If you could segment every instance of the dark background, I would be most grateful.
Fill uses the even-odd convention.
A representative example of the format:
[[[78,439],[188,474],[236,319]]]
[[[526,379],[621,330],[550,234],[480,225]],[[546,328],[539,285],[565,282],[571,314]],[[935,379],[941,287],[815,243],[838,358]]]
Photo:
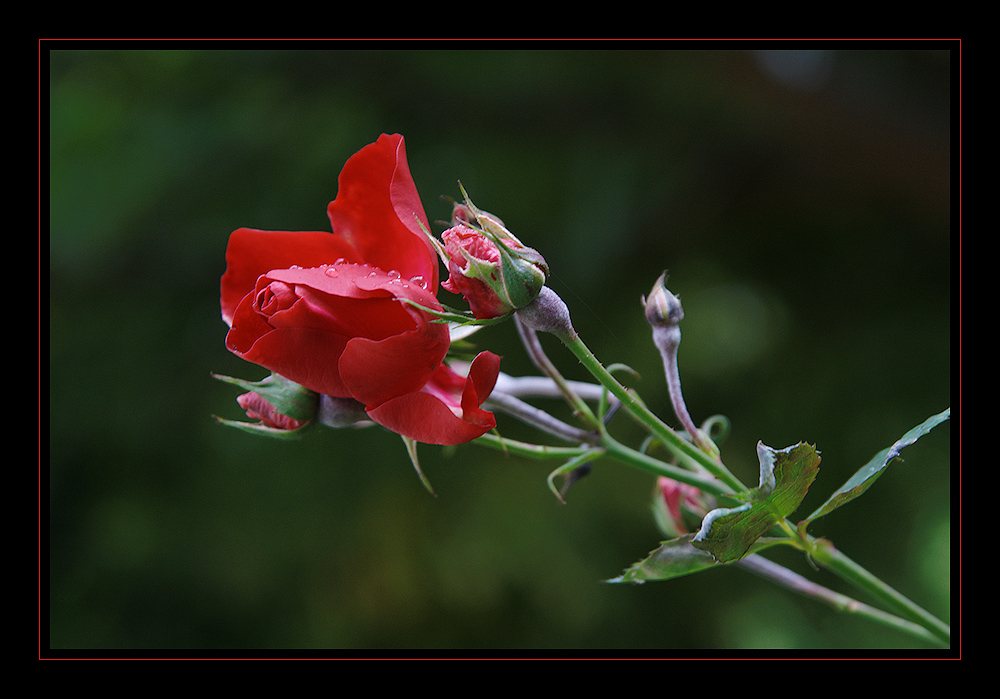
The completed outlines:
[[[214,381],[210,371],[257,380],[268,373],[227,353],[217,299],[227,237],[236,227],[329,231],[326,210],[345,159],[384,132],[404,133],[412,173],[431,221],[446,219],[460,178],[474,200],[546,257],[578,331],[602,361],[627,363],[642,375],[633,384],[660,416],[670,417],[660,365],[638,302],[665,268],[686,312],[679,358],[687,403],[697,422],[719,412],[733,421],[722,457],[745,482],[756,484],[756,441],[778,448],[808,440],[823,452],[821,471],[799,514],[806,515],[878,451],[951,402],[951,113],[958,44],[873,45],[867,50],[838,50],[839,44],[694,50],[682,43],[635,44],[636,50],[339,50],[334,42],[285,50],[125,50],[114,44],[42,44],[43,128],[48,125],[48,376],[48,639],[53,649],[582,649],[921,648],[908,637],[834,612],[731,568],[638,587],[602,584],[657,546],[660,536],[649,513],[652,477],[605,461],[559,505],[544,482],[554,464],[506,456],[478,446],[420,448],[421,463],[439,497],[424,491],[397,436],[382,430],[320,430],[294,444],[261,439],[218,425],[211,416],[241,418],[234,387]],[[863,498],[812,525],[854,559],[945,620],[950,619],[950,422],[906,451]],[[482,331],[478,345],[503,355],[506,373],[533,373],[509,324]],[[771,557],[839,591],[856,594],[791,551]],[[545,339],[551,357],[571,378],[585,378],[572,355]],[[613,432],[636,447],[642,437],[629,419],[619,419]],[[530,439],[535,435],[501,416],[501,434]]]

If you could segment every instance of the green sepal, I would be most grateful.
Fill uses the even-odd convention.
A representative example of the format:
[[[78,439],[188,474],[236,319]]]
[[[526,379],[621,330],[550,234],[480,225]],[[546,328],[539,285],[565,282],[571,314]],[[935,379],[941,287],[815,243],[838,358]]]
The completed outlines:
[[[296,440],[301,439],[304,434],[313,427],[314,423],[311,421],[296,429],[290,430],[271,427],[260,422],[254,423],[225,419],[217,416],[213,416],[216,421],[226,426],[232,427],[257,436],[263,436],[283,440]]]
[[[451,323],[461,326],[485,326],[498,324],[508,319],[513,312],[495,318],[483,319],[478,319],[470,313],[444,306],[441,311],[428,307],[406,298],[398,298],[399,301],[425,312],[436,319],[431,322]]]
[[[425,488],[432,496],[437,497],[428,479],[422,471],[419,465],[417,450],[418,442],[405,436],[401,436],[413,466],[417,474]]]
[[[575,480],[572,476],[573,472],[577,469],[602,455],[606,451],[603,449],[595,448],[571,459],[548,475],[547,481],[549,488],[561,503],[565,504],[564,496],[567,489]],[[555,479],[560,476],[565,476],[567,477],[561,489],[556,487]]]

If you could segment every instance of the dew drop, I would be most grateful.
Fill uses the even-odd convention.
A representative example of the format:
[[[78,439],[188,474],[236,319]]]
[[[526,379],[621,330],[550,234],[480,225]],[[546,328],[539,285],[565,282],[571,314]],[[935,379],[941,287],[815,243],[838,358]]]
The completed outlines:
[[[339,272],[333,267],[329,267],[324,270],[325,275],[332,278],[335,278],[339,276]]]
[[[391,270],[386,274],[390,280],[399,280],[401,277],[401,273],[396,270]]]
[[[426,290],[427,288],[427,281],[422,275],[416,275],[412,277],[411,276],[410,281],[420,287]]]

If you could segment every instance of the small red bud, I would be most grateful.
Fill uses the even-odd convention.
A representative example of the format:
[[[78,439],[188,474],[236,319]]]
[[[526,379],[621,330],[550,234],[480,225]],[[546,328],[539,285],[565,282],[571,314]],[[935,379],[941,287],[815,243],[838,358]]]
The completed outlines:
[[[284,430],[295,430],[307,424],[308,420],[297,420],[281,413],[265,398],[256,392],[250,392],[237,397],[237,403],[246,411],[248,418],[260,420],[265,425],[272,428]]]

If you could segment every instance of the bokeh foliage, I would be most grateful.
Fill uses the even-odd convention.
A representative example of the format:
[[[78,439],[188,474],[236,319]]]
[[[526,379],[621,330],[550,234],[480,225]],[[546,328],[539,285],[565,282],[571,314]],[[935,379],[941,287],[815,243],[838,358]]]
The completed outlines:
[[[226,353],[217,297],[227,235],[237,227],[327,231],[325,211],[345,159],[383,132],[404,133],[412,172],[431,221],[446,218],[460,178],[473,200],[545,256],[582,336],[603,362],[626,362],[642,375],[637,387],[660,415],[670,417],[660,367],[638,301],[664,269],[685,308],[679,361],[688,405],[696,420],[724,412],[734,427],[721,449],[729,467],[754,484],[757,440],[778,448],[807,440],[823,453],[822,468],[801,509],[808,513],[897,435],[951,404],[951,54],[947,49],[786,52],[675,49],[518,51],[321,50],[129,50],[42,44],[49,85],[49,629],[52,648],[609,649],[907,647],[911,641],[790,596],[736,569],[636,587],[600,584],[659,545],[649,508],[650,477],[602,463],[558,505],[544,482],[550,464],[510,458],[478,447],[420,448],[421,465],[439,496],[431,499],[413,472],[400,438],[382,431],[318,431],[299,443],[272,442],[222,427],[210,416],[241,417],[232,388],[211,379],[211,372],[257,380],[267,373]],[[864,497],[815,524],[814,534],[830,538],[848,555],[947,621],[950,614],[950,424],[917,443]],[[483,329],[478,342],[504,356],[505,372],[531,372],[511,326]],[[839,582],[780,552],[774,558],[845,593]],[[584,378],[572,357],[551,344],[551,356],[570,378]],[[533,434],[501,418],[501,433],[528,439]],[[623,422],[621,439],[637,435]]]

